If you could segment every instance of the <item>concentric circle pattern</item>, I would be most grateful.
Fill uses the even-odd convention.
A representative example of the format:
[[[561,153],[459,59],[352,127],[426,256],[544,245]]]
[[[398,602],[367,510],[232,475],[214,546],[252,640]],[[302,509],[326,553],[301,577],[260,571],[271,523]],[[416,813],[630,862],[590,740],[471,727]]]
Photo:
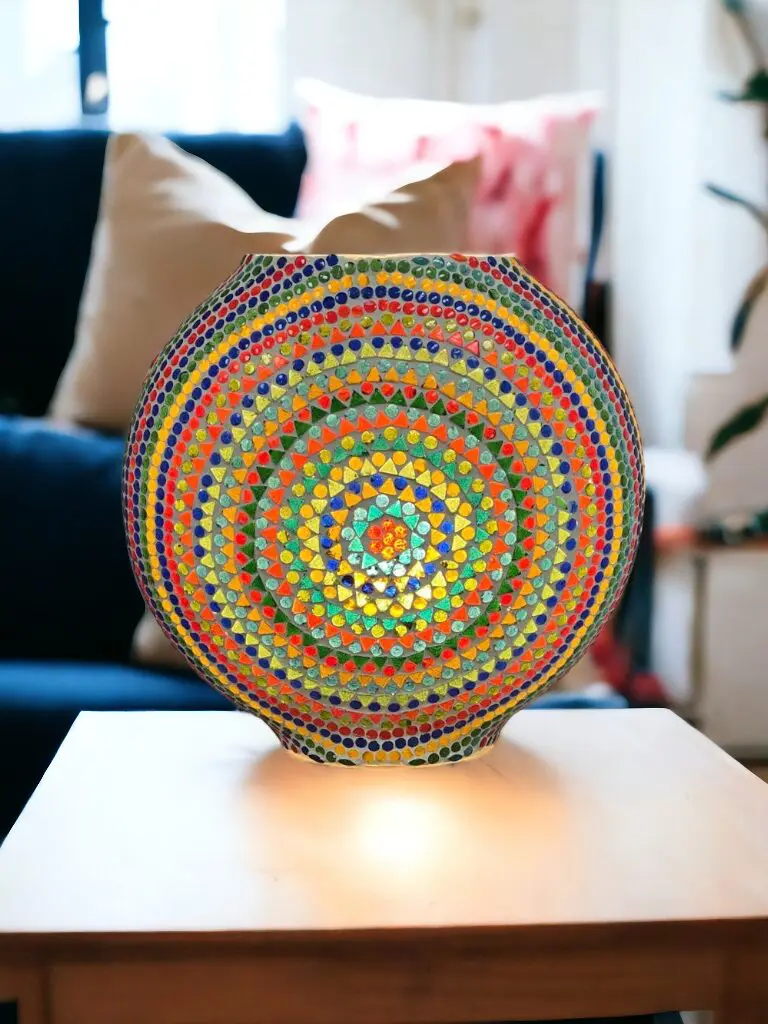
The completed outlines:
[[[144,595],[166,633],[202,676],[241,707],[262,716],[288,748],[323,763],[421,764],[458,760],[492,743],[508,717],[565,671],[593,637],[622,592],[637,544],[643,497],[642,459],[635,422],[622,386],[603,352],[574,314],[507,257],[417,256],[386,257],[247,256],[229,280],[184,323],[148,375],[130,435],[124,476],[124,507],[131,558]]]

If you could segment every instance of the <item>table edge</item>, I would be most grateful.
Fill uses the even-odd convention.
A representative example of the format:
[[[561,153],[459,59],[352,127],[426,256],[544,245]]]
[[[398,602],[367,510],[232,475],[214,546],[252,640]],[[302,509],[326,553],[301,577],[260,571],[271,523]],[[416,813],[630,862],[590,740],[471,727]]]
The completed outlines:
[[[261,931],[103,932],[0,933],[0,962],[33,958],[40,954],[103,958],[140,956],[151,950],[153,956],[197,954],[205,951],[230,956],[233,952],[254,953],[259,952],[319,954],[349,946],[361,951],[414,945],[439,952],[455,947],[477,950],[540,952],[573,948],[575,943],[593,949],[608,948],[619,942],[629,946],[718,945],[731,942],[768,942],[768,916],[720,919],[513,925],[373,928],[369,929],[277,930]]]

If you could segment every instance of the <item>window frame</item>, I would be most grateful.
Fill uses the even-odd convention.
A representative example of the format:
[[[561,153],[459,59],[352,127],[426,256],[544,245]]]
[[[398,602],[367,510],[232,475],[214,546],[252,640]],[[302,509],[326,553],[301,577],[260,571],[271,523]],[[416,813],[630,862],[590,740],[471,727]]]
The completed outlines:
[[[98,115],[105,115],[109,108],[109,96],[106,35],[107,23],[103,13],[103,0],[78,0],[78,15],[79,37],[78,51],[79,79],[81,113],[85,116]],[[106,89],[94,96],[90,87],[94,81],[93,76],[100,76],[106,84]]]

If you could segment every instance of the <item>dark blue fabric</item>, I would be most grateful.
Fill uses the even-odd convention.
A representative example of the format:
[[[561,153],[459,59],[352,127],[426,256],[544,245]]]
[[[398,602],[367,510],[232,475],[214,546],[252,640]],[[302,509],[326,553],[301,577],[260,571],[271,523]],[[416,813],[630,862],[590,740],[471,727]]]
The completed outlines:
[[[77,311],[87,268],[98,207],[107,131],[62,130],[44,131],[0,132],[0,303],[2,307],[2,333],[0,337],[0,411],[39,415],[45,412],[73,342]],[[301,129],[294,125],[281,135],[259,136],[229,134],[172,137],[180,146],[224,172],[238,184],[265,210],[287,216],[293,213],[307,154]]]
[[[191,674],[150,671],[145,669],[111,664],[47,663],[20,661],[0,661],[0,717],[33,712],[67,712],[73,715],[85,710],[229,710],[233,706],[227,698]],[[618,709],[627,707],[627,701],[618,695],[595,697],[577,693],[548,693],[531,704],[533,709]]]
[[[88,710],[229,710],[234,706],[228,699],[192,674],[150,671],[131,666],[108,664],[55,663],[47,664],[31,661],[0,661],[0,720],[14,715],[20,717],[42,713],[68,713],[73,721],[78,712]]]
[[[583,693],[555,692],[545,694],[534,701],[530,706],[538,710],[557,709],[625,709],[629,706],[627,700],[618,693],[597,697],[593,697]]]
[[[594,281],[597,262],[603,235],[605,212],[606,166],[606,157],[604,153],[599,151],[594,154],[592,187],[591,225],[590,240],[585,277],[585,289],[582,309],[586,310],[589,296],[589,290]]]
[[[648,490],[644,507],[642,526],[636,559],[625,591],[620,601],[615,620],[615,638],[629,651],[631,668],[634,672],[643,673],[652,671],[651,649],[654,602],[654,552],[655,498],[653,492]]]
[[[64,432],[42,421],[0,416],[0,535],[3,545],[2,575],[0,579],[0,659],[17,658],[127,661],[133,632],[144,607],[132,575],[123,532],[120,504],[122,441],[86,431]]]

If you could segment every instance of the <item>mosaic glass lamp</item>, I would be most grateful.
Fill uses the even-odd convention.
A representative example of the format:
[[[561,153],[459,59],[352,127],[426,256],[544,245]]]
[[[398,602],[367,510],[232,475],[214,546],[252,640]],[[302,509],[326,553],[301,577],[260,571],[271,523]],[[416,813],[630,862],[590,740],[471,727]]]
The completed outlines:
[[[183,324],[148,374],[130,433],[124,475],[124,511],[131,559],[144,597],[167,635],[203,679],[267,722],[285,747],[317,762],[341,764],[431,764],[461,760],[491,746],[509,717],[562,675],[583,652],[622,594],[638,541],[644,492],[642,457],[635,420],[622,385],[603,350],[577,317],[510,258],[449,255],[383,257],[252,255]]]

